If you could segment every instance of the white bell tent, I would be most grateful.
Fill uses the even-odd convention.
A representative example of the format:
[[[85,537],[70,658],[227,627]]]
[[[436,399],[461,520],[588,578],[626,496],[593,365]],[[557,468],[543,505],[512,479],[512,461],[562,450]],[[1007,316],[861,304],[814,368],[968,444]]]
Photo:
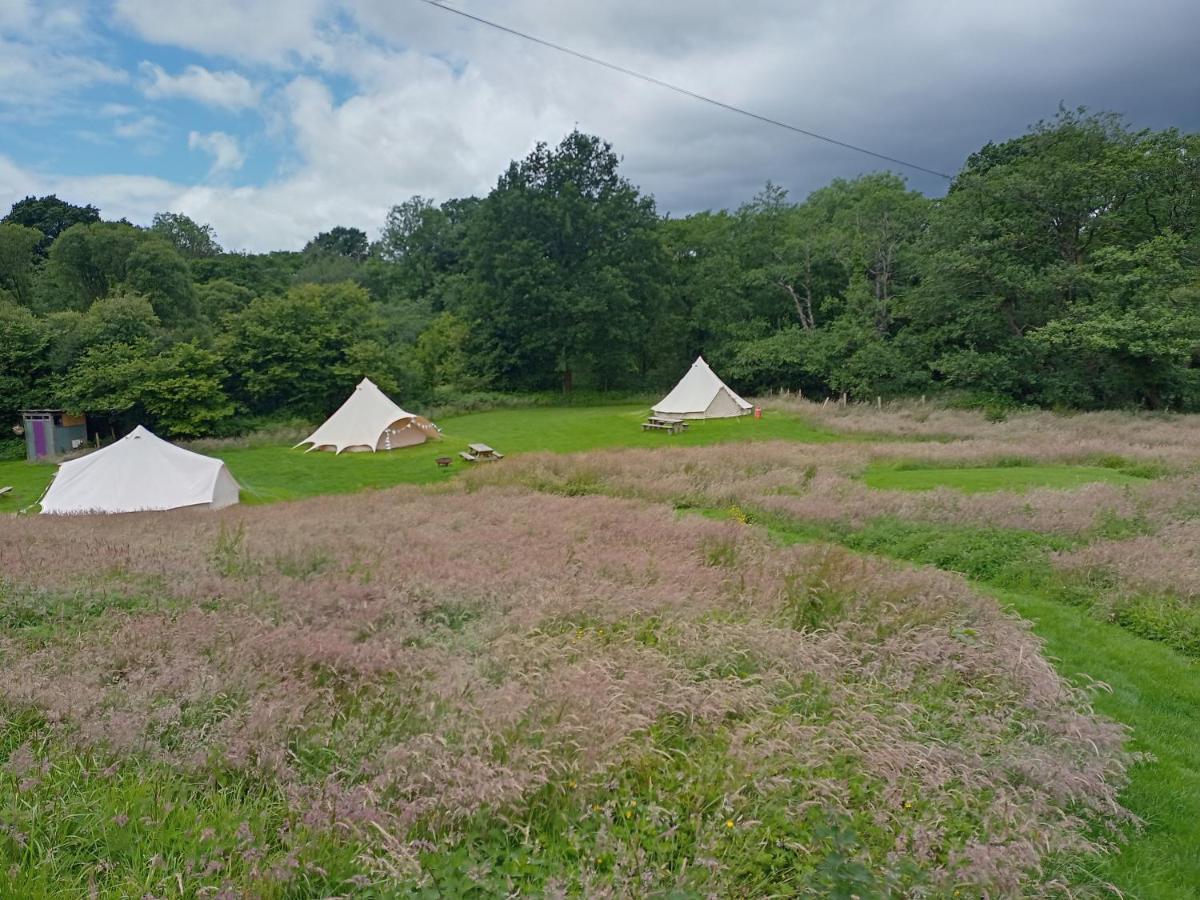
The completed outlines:
[[[308,449],[326,450],[340,453],[345,450],[356,451],[389,450],[419,444],[430,438],[438,437],[438,430],[429,420],[405,411],[396,404],[371,381],[364,377],[351,395],[319,428],[297,446],[310,445]]]
[[[712,370],[702,357],[698,357],[689,370],[672,390],[652,408],[656,415],[693,419],[734,417],[748,414],[753,410],[753,406],[731,390]]]
[[[139,425],[125,437],[101,449],[74,460],[62,463],[41,501],[42,514],[119,513],[197,507],[216,509],[238,503],[239,487],[221,460],[189,451],[165,441]]]

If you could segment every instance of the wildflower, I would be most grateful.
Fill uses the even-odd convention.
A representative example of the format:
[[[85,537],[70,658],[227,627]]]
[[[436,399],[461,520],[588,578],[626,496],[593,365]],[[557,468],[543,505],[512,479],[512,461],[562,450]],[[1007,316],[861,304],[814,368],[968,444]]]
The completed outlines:
[[[727,819],[725,823],[727,829],[732,829],[736,823],[731,819]]]
[[[119,827],[123,827],[128,823],[129,819],[128,814],[120,813],[112,817],[112,822]]]
[[[905,801],[903,805],[905,809],[911,809],[913,805],[911,801]]]
[[[627,810],[625,813],[625,817],[628,819],[632,817],[632,811]]]

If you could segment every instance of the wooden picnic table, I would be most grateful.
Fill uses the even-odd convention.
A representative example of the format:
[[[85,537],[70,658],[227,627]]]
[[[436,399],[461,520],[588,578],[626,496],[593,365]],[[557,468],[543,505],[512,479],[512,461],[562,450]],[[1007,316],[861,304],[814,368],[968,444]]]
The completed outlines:
[[[458,455],[468,462],[495,461],[503,459],[503,454],[496,451],[488,445],[480,443],[470,443],[467,451],[461,451]]]
[[[659,430],[666,431],[672,434],[679,433],[687,429],[688,423],[684,420],[679,418],[655,415],[651,415],[642,425],[643,430]]]

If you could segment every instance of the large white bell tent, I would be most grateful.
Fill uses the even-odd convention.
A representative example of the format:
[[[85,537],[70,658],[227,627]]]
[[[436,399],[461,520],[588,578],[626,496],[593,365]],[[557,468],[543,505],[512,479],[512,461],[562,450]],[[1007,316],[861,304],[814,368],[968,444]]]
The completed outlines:
[[[41,501],[42,514],[119,513],[197,507],[216,509],[238,503],[239,487],[221,460],[189,451],[165,441],[140,425],[122,439],[80,458],[62,463]]]
[[[748,414],[753,410],[753,406],[735,393],[715,374],[702,357],[698,357],[689,370],[672,390],[652,408],[656,415],[692,419],[733,417]]]
[[[297,446],[310,445],[308,449],[328,450],[333,452],[390,450],[422,443],[432,437],[438,437],[437,429],[429,420],[405,411],[396,404],[369,379],[363,378],[351,395],[319,428]]]

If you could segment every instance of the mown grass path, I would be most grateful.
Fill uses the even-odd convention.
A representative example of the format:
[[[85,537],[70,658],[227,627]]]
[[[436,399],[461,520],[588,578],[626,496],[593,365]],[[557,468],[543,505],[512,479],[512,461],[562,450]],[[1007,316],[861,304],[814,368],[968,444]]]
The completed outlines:
[[[1098,691],[1093,702],[1098,711],[1131,727],[1130,749],[1151,754],[1154,758],[1134,766],[1123,799],[1126,806],[1146,821],[1146,827],[1118,853],[1101,860],[1095,872],[1134,898],[1171,898],[1200,897],[1200,664],[1161,644],[1141,638],[1116,625],[1099,621],[1082,610],[1031,594],[981,588],[1034,624],[1034,630],[1046,643],[1047,654],[1063,676],[1080,685],[1095,679],[1106,683],[1111,691]]]

